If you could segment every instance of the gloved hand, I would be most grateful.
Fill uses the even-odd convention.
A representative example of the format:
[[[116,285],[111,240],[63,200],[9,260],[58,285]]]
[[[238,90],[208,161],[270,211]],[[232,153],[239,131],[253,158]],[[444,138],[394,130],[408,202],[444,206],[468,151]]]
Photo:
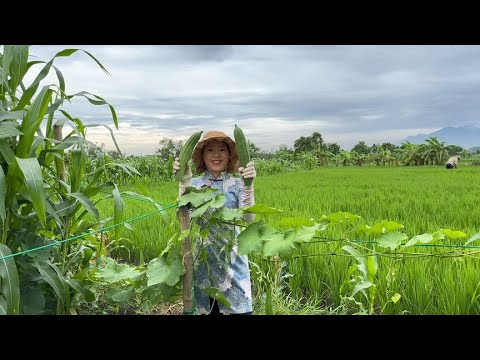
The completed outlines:
[[[244,179],[250,178],[255,179],[256,175],[256,171],[255,166],[253,161],[248,162],[245,167],[246,168],[240,167],[239,172],[241,176],[242,188],[240,195],[240,208],[249,207],[255,204],[253,183],[249,186],[245,186]],[[243,217],[247,223],[251,223],[255,218],[255,214],[244,214]]]
[[[254,161],[250,161],[250,162],[246,164],[245,168],[241,167],[238,169],[241,176],[242,182],[242,184],[245,188],[244,179],[246,179],[250,178],[255,179],[256,177],[256,171]],[[252,185],[250,186],[253,186],[253,182]]]
[[[186,187],[192,186],[191,185],[192,174],[191,167],[191,161],[189,161],[186,167],[186,169],[184,175],[182,179],[179,183],[179,196],[181,196],[185,191]],[[178,171],[179,171],[181,166],[180,165],[179,159],[180,158],[176,157],[173,164],[173,172],[175,176]]]

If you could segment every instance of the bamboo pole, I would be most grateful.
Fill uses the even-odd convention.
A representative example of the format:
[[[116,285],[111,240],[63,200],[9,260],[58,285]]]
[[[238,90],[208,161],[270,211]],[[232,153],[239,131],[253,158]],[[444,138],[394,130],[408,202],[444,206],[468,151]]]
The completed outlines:
[[[182,247],[182,258],[184,263],[185,269],[185,273],[183,279],[183,300],[184,314],[192,314],[193,308],[193,264],[192,247],[192,243],[190,235],[183,240]],[[178,216],[180,223],[181,231],[189,230],[189,221],[190,217],[189,212],[187,207],[183,206],[179,208]]]

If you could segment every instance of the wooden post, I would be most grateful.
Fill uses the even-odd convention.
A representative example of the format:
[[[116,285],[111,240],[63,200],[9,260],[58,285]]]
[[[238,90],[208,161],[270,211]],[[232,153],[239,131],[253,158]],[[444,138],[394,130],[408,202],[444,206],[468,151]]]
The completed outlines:
[[[192,245],[192,241],[190,235],[183,240],[182,247],[182,258],[184,263],[185,269],[185,273],[183,279],[183,300],[184,314],[192,314],[193,308],[193,264]],[[179,208],[178,216],[179,218],[181,231],[189,230],[189,223],[190,217],[189,212],[187,207],[183,206]]]

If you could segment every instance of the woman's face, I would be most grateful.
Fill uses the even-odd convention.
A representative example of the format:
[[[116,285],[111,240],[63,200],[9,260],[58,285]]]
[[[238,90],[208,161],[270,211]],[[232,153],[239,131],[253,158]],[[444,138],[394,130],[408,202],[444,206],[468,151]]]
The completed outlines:
[[[228,145],[224,141],[212,140],[206,144],[203,150],[203,160],[208,170],[212,175],[217,176],[226,169],[230,157],[230,153]]]

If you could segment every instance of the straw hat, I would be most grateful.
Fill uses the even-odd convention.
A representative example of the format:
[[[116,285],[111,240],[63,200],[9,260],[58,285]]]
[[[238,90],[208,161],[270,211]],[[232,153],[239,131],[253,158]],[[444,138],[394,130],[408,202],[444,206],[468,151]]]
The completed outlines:
[[[221,141],[225,142],[228,146],[230,151],[230,158],[226,168],[226,171],[231,174],[237,172],[239,165],[239,159],[237,150],[235,142],[229,137],[225,133],[218,131],[208,131],[203,137],[197,144],[192,155],[192,159],[197,173],[201,173],[207,170],[206,166],[203,160],[203,149],[207,143],[213,140]]]

